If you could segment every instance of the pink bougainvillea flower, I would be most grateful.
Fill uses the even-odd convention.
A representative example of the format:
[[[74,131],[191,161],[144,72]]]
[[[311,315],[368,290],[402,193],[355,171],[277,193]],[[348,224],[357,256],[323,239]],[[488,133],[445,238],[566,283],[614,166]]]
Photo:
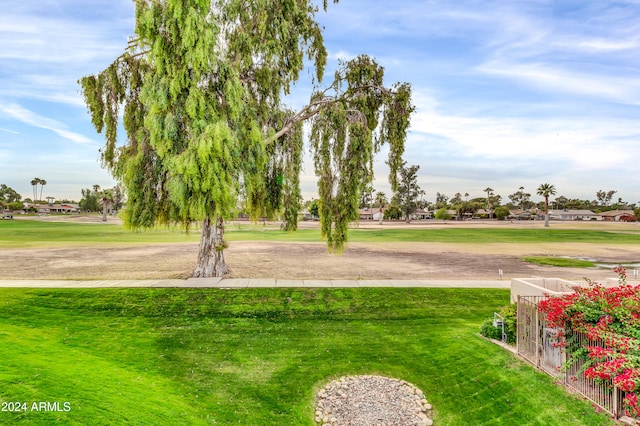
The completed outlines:
[[[586,335],[587,341],[580,350],[573,349],[568,355],[568,362],[573,362],[578,358],[585,357],[583,374],[585,378],[597,380],[616,388],[626,393],[623,402],[627,411],[636,416],[640,416],[638,400],[640,377],[640,296],[640,286],[628,285],[626,279],[626,269],[620,266],[614,269],[619,275],[619,285],[615,287],[604,287],[596,283],[588,287],[575,287],[573,292],[557,297],[549,297],[539,303],[538,308],[544,315],[548,326]],[[564,332],[560,332],[554,345],[558,347],[566,347]]]

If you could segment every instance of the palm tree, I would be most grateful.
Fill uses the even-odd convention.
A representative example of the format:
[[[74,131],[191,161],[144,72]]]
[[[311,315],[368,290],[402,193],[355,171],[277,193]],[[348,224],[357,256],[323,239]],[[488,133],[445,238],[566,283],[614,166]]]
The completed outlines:
[[[420,195],[420,201],[419,208],[423,209],[424,211],[425,207],[425,203],[423,200],[423,198],[426,193],[424,190],[420,189],[419,193]]]
[[[42,200],[42,196],[43,186],[47,184],[46,180],[42,179],[40,179],[40,182],[39,182],[41,186],[40,189],[40,200]]]
[[[113,202],[114,196],[112,189],[106,189],[99,192],[98,197],[101,201],[103,210],[102,211],[102,221],[105,222],[107,221],[107,211],[111,206]]]
[[[37,185],[40,183],[41,179],[36,177],[31,182],[32,187],[34,196],[33,198],[33,202],[35,203],[37,199]]]
[[[556,190],[553,184],[544,183],[540,185],[537,189],[537,195],[543,196],[545,199],[545,222],[544,226],[549,228],[549,215],[548,211],[549,201],[549,196],[556,194]]]
[[[382,210],[384,204],[385,205],[388,201],[386,197],[386,193],[378,191],[376,194],[375,201],[378,203],[379,207],[379,224],[383,224],[383,214]]]
[[[493,196],[493,188],[489,187],[488,187],[484,189],[483,192],[487,192],[487,203],[489,215],[489,219],[491,219],[492,215],[492,207],[491,196]]]

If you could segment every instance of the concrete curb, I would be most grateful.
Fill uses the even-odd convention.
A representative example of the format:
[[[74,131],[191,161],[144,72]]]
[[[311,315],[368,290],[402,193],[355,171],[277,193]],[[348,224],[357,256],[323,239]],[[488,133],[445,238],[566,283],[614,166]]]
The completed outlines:
[[[497,288],[506,289],[510,288],[510,280],[298,280],[269,278],[265,279],[245,278],[190,278],[185,280],[175,279],[138,280],[0,280],[0,288],[135,288],[144,287],[167,288],[371,288],[376,287],[399,288]]]

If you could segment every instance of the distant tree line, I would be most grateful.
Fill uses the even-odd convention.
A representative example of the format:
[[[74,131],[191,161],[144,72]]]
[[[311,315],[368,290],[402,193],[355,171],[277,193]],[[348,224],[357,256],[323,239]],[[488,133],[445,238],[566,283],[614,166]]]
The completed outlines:
[[[551,199],[557,192],[554,185],[547,183],[541,184],[536,190],[536,194],[543,197],[543,201],[535,202],[531,200],[532,194],[522,187],[507,196],[508,201],[503,203],[503,197],[495,192],[493,188],[489,187],[485,188],[486,196],[469,199],[469,193],[456,193],[451,197],[437,191],[435,202],[422,199],[425,192],[417,185],[417,171],[420,166],[413,166],[407,167],[405,162],[399,173],[398,179],[400,183],[398,190],[389,201],[383,192],[378,192],[370,185],[366,187],[361,198],[360,208],[366,208],[377,207],[384,210],[384,219],[407,219],[418,209],[427,210],[433,212],[436,219],[461,219],[468,216],[484,216],[485,218],[502,220],[508,217],[512,210],[531,211],[543,211],[548,218],[548,210],[588,210],[598,213],[614,210],[633,210],[636,217],[640,218],[640,205],[624,201],[619,197],[616,202],[614,198],[617,190],[598,190],[594,200],[571,199],[562,195]]]
[[[81,192],[82,197],[79,203],[79,208],[83,211],[95,212],[102,211],[105,222],[107,211],[121,209],[124,202],[124,196],[119,185],[114,186],[113,188],[101,189],[99,185],[93,185],[92,189],[82,189]],[[24,209],[24,203],[42,203],[37,199],[42,197],[42,188],[47,182],[43,179],[36,178],[31,181],[33,188],[33,194],[34,198],[24,198],[16,191],[5,184],[0,184],[0,209],[6,209],[15,211]],[[63,199],[55,202],[55,204],[68,203],[75,204],[76,202],[71,200]],[[49,204],[54,204],[55,197],[50,196],[45,197]],[[30,206],[31,211],[37,211],[36,207]]]
[[[21,195],[12,188],[4,184],[0,184],[0,206],[4,209],[14,210],[18,210],[22,209]]]
[[[384,211],[384,219],[391,220],[403,219],[409,221],[410,217],[419,209],[431,211],[437,219],[460,219],[478,214],[481,210],[487,218],[502,220],[509,216],[511,210],[533,211],[537,209],[546,212],[549,208],[555,210],[588,210],[598,213],[615,210],[633,210],[636,217],[640,218],[640,205],[624,201],[619,197],[615,199],[616,190],[598,190],[594,200],[571,198],[561,195],[551,200],[551,196],[556,195],[555,185],[543,184],[538,187],[536,193],[545,199],[538,202],[531,201],[532,194],[522,187],[507,196],[508,201],[503,204],[503,198],[490,187],[485,188],[486,196],[469,199],[469,193],[456,193],[451,197],[437,191],[435,203],[424,199],[425,191],[421,189],[417,182],[418,165],[407,166],[404,161],[398,172],[398,190],[389,198],[383,191],[376,191],[371,183],[365,186],[360,199],[360,208],[377,208]],[[103,212],[104,217],[109,210],[120,210],[124,203],[124,195],[119,185],[110,188],[102,189],[99,184],[92,187],[81,189],[80,211]],[[24,198],[16,191],[5,184],[0,184],[0,209],[23,210],[23,202],[41,202],[43,186],[47,184],[45,179],[34,178],[32,181],[34,198]],[[319,201],[314,199],[302,204],[313,217],[319,217]],[[75,203],[75,201],[63,199],[54,203]],[[55,197],[45,197],[51,204]]]
[[[90,188],[82,189],[81,191],[82,197],[78,207],[82,210],[80,211],[91,212],[95,212],[102,211],[103,217],[103,221],[106,221],[106,217],[109,211],[116,211],[121,209],[123,205],[123,194],[119,184],[112,188],[103,189],[97,184]]]

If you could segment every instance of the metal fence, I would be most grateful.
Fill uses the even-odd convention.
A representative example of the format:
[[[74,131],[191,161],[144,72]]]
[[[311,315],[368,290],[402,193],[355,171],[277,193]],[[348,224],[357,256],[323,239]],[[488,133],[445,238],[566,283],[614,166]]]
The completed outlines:
[[[579,359],[572,363],[567,369],[562,369],[563,365],[572,352],[588,343],[589,346],[606,347],[603,341],[588,340],[585,334],[565,330],[566,336],[558,339],[559,329],[547,327],[544,315],[538,312],[537,305],[545,296],[519,296],[517,303],[517,353],[537,367],[561,381],[568,387],[584,396],[605,411],[618,418],[624,414],[622,401],[626,393],[613,388],[611,381],[598,383],[593,379],[586,379],[583,374],[583,368],[585,361]],[[559,346],[558,342],[568,343],[564,349]]]

